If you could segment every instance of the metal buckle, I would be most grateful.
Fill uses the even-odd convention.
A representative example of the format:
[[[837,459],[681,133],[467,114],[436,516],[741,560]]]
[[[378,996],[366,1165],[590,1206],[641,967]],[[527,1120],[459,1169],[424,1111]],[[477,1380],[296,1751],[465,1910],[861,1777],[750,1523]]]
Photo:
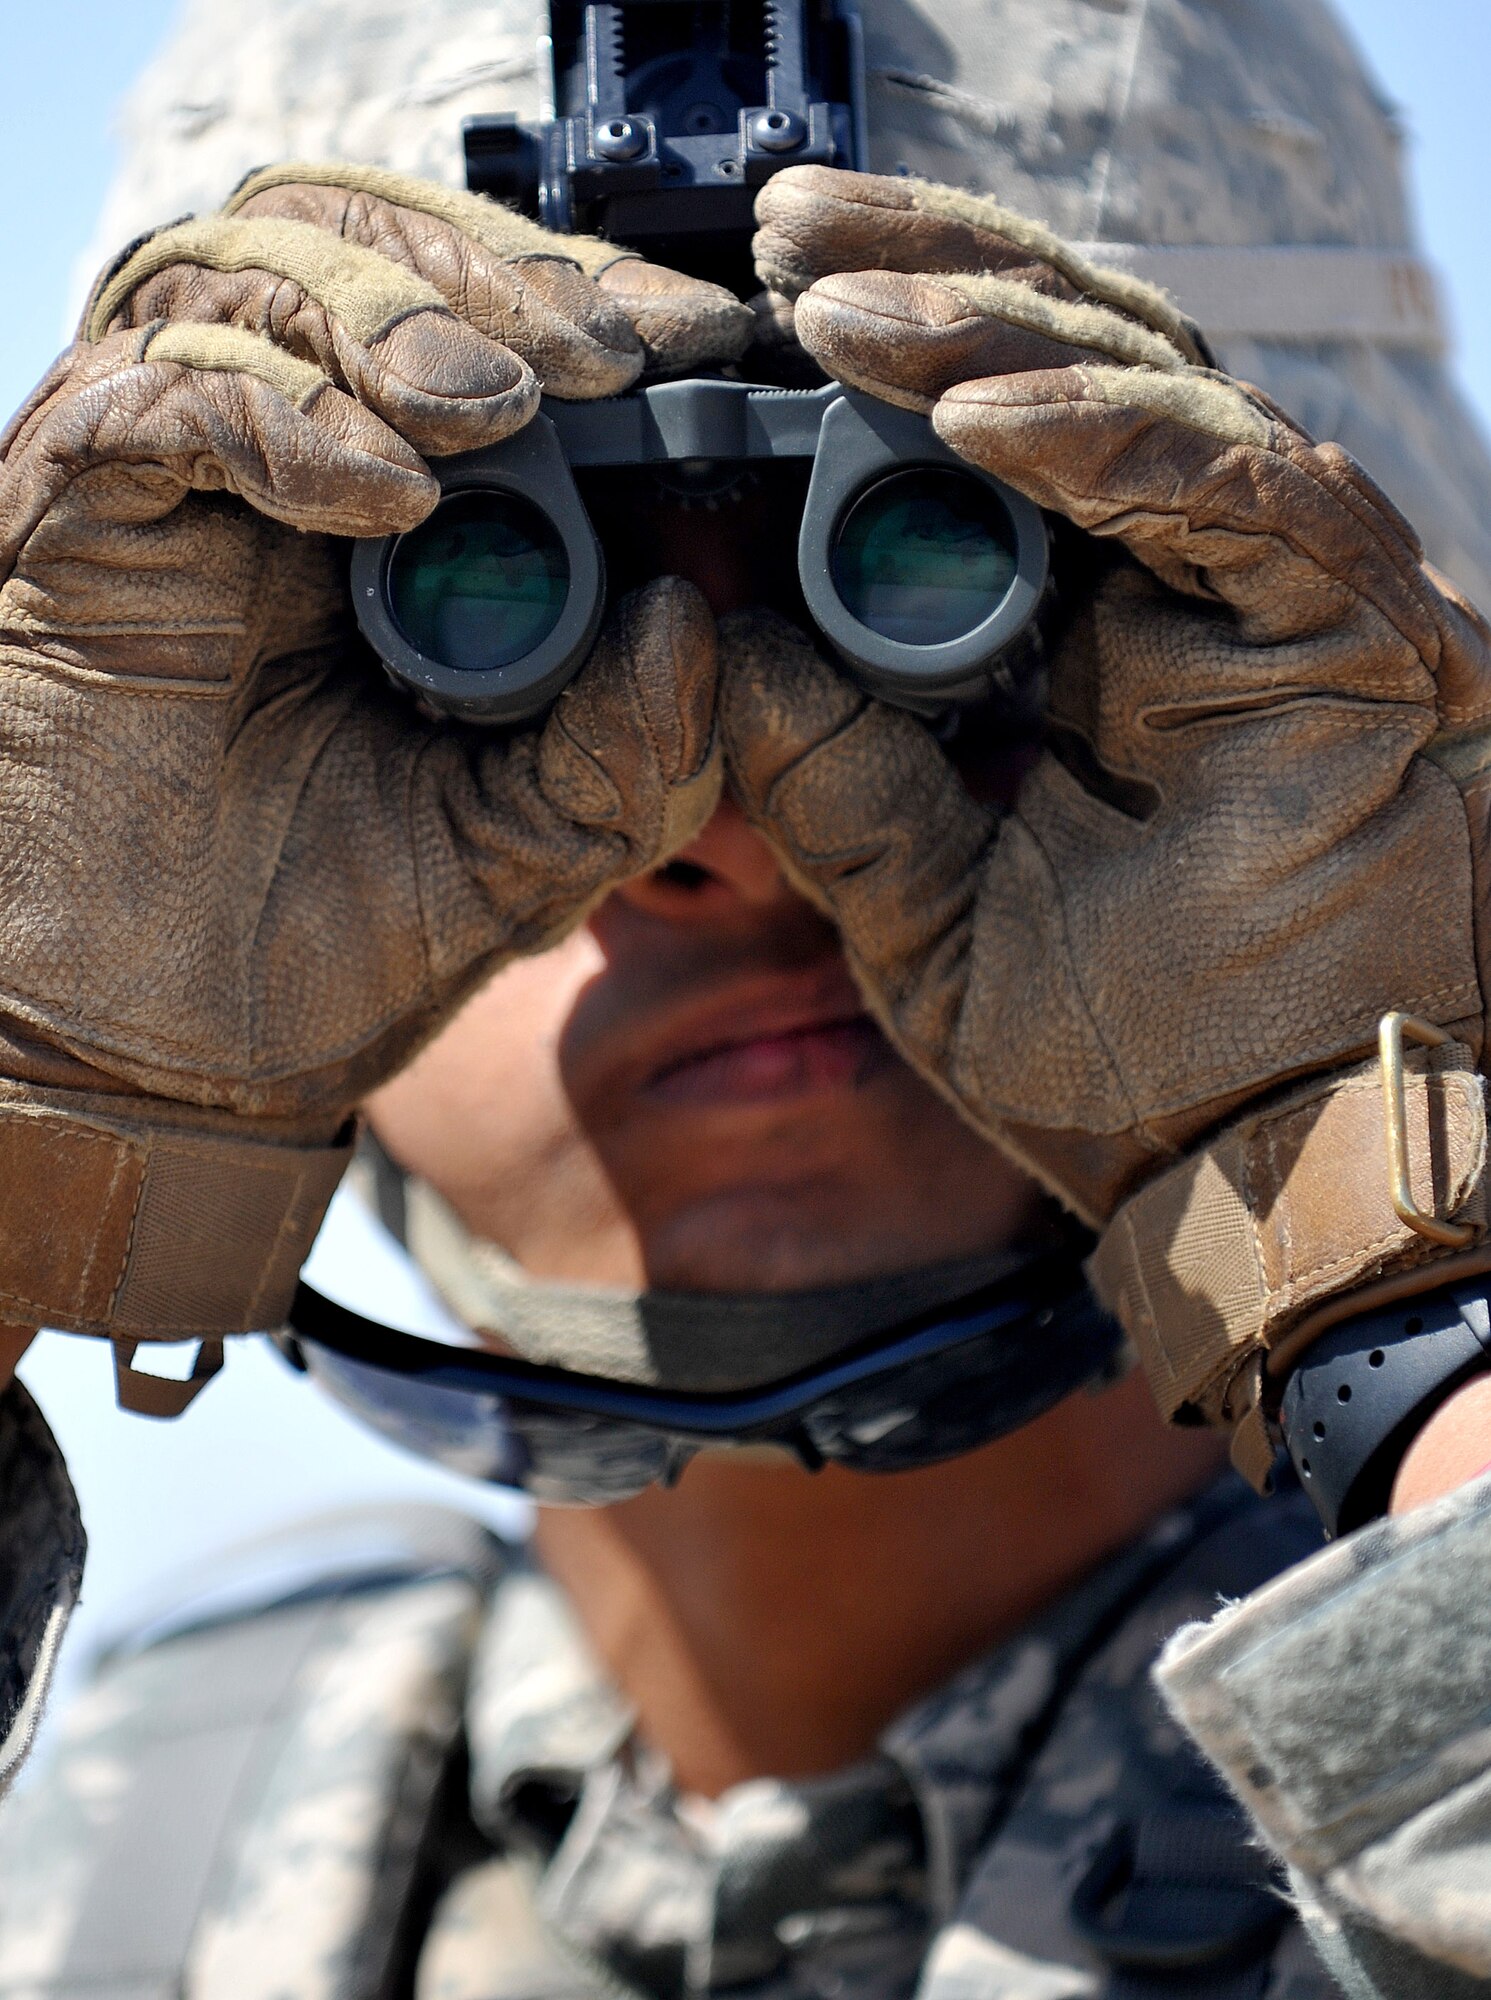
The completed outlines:
[[[1384,1101],[1388,1174],[1391,1202],[1398,1217],[1405,1225],[1427,1239],[1445,1247],[1464,1248],[1476,1235],[1472,1226],[1443,1221],[1420,1210],[1413,1199],[1409,1166],[1404,1074],[1404,1042],[1411,1041],[1428,1048],[1441,1047],[1454,1039],[1436,1024],[1394,1010],[1383,1016],[1379,1025],[1379,1051]]]

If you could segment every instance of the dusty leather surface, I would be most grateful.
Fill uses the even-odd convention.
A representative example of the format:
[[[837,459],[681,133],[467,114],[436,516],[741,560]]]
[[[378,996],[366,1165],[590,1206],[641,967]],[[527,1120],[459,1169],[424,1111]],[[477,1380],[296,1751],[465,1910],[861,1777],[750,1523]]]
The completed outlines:
[[[796,879],[838,922],[868,1000],[906,1057],[1082,1216],[1099,1225],[1155,1173],[1295,1078],[1351,1067],[1371,1048],[1379,1016],[1395,1007],[1447,1026],[1480,1058],[1486,952],[1485,765],[1491,758],[1491,639],[1479,615],[1425,565],[1412,531],[1352,459],[1307,437],[1258,392],[1196,362],[1189,330],[1163,300],[1128,278],[1110,283],[993,203],[920,184],[794,168],[773,180],[758,202],[763,265],[796,296],[797,334],[840,380],[929,414],[946,442],[1091,536],[1092,587],[1051,657],[1052,738],[1004,818],[971,800],[937,742],[913,720],[865,701],[799,637],[751,616],[727,627],[722,704],[732,782]],[[1349,1160],[1334,1183],[1316,1160],[1320,1250],[1347,1289],[1374,1268],[1369,1224],[1352,1212]]]
[[[1367,1276],[1411,1274],[1416,1266],[1441,1263],[1440,1249],[1401,1220],[1393,1209],[1385,1155],[1381,1078],[1375,1061],[1311,1084],[1231,1123],[1214,1141],[1145,1184],[1117,1213],[1088,1267],[1096,1287],[1123,1315],[1165,1414],[1197,1409],[1220,1421],[1240,1367],[1343,1287]],[[1461,1042],[1416,1057],[1404,1080],[1410,1184],[1420,1209],[1484,1233],[1488,1217],[1486,1085]]]
[[[297,168],[246,183],[234,212],[177,225],[124,252],[99,279],[82,332],[0,439],[0,1077],[9,1080],[7,1270],[31,1273],[33,1316],[46,1323],[106,1327],[138,1253],[159,1273],[210,1247],[219,1272],[218,1328],[237,1326],[286,1260],[285,1227],[307,1184],[286,1162],[283,1203],[248,1229],[233,1185],[265,1187],[265,1149],[319,1153],[313,1180],[330,1197],[349,1108],[402,1062],[498,962],[552,943],[612,886],[687,841],[716,799],[713,626],[691,587],[663,580],[623,605],[545,725],[507,737],[425,720],[386,688],[350,624],[339,539],[414,526],[438,490],[423,458],[497,439],[526,421],[545,385],[571,395],[614,394],[659,353],[733,352],[750,317],[711,288],[630,261],[622,290],[604,291],[554,239],[485,202],[373,170]],[[150,1231],[137,1162],[161,1127],[242,1147],[243,1174],[221,1173],[222,1201],[176,1208]],[[76,1198],[58,1200],[54,1159],[73,1109],[96,1172],[62,1176]],[[99,1210],[113,1206],[129,1253],[124,1268],[91,1265]],[[28,1091],[46,1090],[47,1117],[21,1118]]]

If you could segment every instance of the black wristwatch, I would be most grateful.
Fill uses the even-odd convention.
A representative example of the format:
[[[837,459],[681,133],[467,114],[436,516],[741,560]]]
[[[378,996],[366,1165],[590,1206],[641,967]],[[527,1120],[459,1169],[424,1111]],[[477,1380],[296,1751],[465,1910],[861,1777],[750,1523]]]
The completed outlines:
[[[1394,1477],[1411,1440],[1442,1400],[1472,1376],[1491,1366],[1491,1299],[1486,1280],[1475,1280],[1427,1293],[1338,1324],[1307,1349],[1286,1384],[1278,1417],[1284,1443],[1300,1482],[1311,1497],[1329,1538],[1346,1533],[1385,1511]]]

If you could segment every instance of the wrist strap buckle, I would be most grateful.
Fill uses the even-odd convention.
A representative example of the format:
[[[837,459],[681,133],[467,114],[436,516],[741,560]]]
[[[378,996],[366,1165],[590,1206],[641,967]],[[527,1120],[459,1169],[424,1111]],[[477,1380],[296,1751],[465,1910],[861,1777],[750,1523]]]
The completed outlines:
[[[1428,1048],[1442,1047],[1453,1040],[1440,1026],[1395,1010],[1384,1015],[1379,1024],[1379,1054],[1384,1104],[1389,1192],[1395,1213],[1406,1226],[1433,1243],[1460,1249],[1471,1243],[1476,1231],[1469,1225],[1444,1221],[1421,1211],[1414,1200],[1410,1177],[1404,1075],[1404,1043],[1410,1041]]]

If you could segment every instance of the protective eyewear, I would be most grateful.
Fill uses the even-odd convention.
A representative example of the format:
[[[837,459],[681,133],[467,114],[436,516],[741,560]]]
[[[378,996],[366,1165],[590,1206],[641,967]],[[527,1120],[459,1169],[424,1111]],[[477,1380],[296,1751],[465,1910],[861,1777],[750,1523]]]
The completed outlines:
[[[450,1469],[556,1503],[607,1504],[657,1483],[670,1485],[698,1450],[722,1446],[772,1446],[813,1470],[829,1462],[864,1472],[897,1472],[961,1453],[1018,1427],[1112,1366],[1122,1336],[1063,1259],[965,1298],[954,1307],[912,1320],[823,1365],[761,1387],[726,1393],[681,1393],[512,1360],[481,1349],[458,1348],[378,1325],[301,1283],[281,1349],[332,1397],[389,1440]]]
[[[668,470],[679,489],[769,460],[811,467],[796,544],[802,602],[821,635],[859,685],[885,700],[926,714],[988,699],[1023,715],[1039,706],[1039,617],[1049,576],[1048,532],[1039,508],[1003,483],[958,459],[936,436],[927,418],[832,385],[802,392],[703,378],[667,383],[597,404],[547,402],[523,430],[493,447],[439,463],[442,497],[427,520],[407,534],[355,543],[351,567],[352,598],[362,630],[392,675],[444,714],[487,724],[513,724],[542,713],[578,671],[596,639],[607,601],[603,548],[575,478],[602,469]]]

